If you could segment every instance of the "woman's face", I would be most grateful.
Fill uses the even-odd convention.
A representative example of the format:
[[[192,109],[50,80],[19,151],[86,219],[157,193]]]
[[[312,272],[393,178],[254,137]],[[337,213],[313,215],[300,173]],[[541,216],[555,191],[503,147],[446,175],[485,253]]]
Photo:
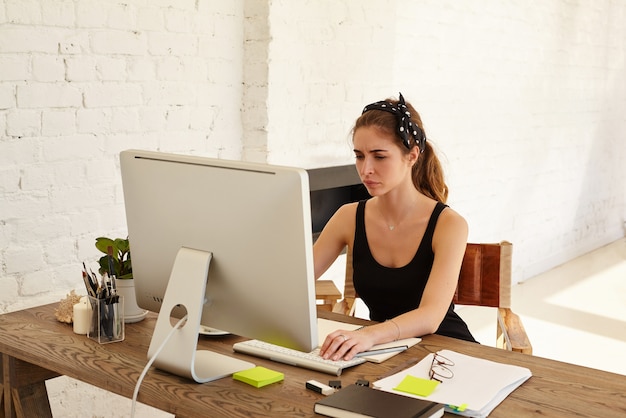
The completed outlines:
[[[416,146],[407,154],[403,153],[394,137],[374,126],[359,127],[354,133],[353,137],[354,151],[356,159],[356,167],[362,181],[371,196],[383,195],[405,181],[411,181],[411,169],[417,158]]]

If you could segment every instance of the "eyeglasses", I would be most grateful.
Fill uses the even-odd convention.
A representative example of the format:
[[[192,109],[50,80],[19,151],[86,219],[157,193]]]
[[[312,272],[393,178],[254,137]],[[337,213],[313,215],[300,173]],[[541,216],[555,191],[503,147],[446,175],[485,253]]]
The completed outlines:
[[[450,379],[454,377],[454,372],[449,368],[455,365],[453,361],[437,353],[433,353],[433,359],[429,371],[429,376],[430,380],[434,380],[442,383],[444,379]]]

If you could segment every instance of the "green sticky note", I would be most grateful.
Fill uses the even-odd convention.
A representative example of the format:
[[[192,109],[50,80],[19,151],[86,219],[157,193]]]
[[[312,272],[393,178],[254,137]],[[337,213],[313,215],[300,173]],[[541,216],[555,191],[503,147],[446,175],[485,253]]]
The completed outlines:
[[[281,381],[284,379],[284,374],[279,372],[275,371],[259,366],[253,368],[235,373],[233,375],[233,379],[238,380],[258,388],[265,386],[269,384]]]
[[[464,412],[467,408],[468,405],[467,404],[463,404],[459,406],[448,405],[448,407],[452,410],[456,412]]]
[[[426,397],[430,395],[435,389],[439,383],[438,381],[420,378],[409,375],[407,375],[398,385],[394,390],[400,391],[416,395]]]

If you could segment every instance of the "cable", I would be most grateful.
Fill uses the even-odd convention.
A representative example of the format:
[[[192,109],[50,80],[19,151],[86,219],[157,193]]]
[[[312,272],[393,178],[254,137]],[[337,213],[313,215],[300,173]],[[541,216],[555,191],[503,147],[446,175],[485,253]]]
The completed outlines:
[[[178,321],[163,341],[154,354],[149,360],[143,370],[136,384],[134,391],[132,400],[131,413],[130,417],[133,418],[135,414],[135,411],[138,393],[142,382],[144,378],[149,370],[152,364],[156,359],[169,340],[173,335],[175,331],[179,329],[186,320],[188,315],[186,315]]]

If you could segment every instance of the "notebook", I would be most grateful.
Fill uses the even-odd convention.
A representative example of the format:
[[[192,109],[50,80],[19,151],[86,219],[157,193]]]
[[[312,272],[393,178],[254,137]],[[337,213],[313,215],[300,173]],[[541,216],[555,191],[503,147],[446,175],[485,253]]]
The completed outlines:
[[[362,417],[385,418],[392,416],[396,418],[432,418],[441,417],[444,412],[444,405],[429,401],[407,397],[388,392],[377,390],[370,387],[353,384],[344,388],[333,394],[316,402],[314,406],[314,411],[319,414],[339,418],[353,418]]]

